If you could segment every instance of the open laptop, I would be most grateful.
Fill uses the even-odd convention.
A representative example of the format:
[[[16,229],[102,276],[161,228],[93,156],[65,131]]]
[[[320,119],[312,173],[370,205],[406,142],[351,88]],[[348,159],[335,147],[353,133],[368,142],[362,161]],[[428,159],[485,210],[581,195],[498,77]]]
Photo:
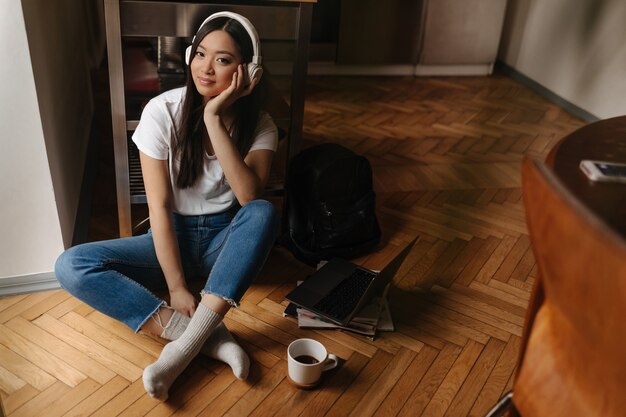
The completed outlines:
[[[416,236],[381,272],[376,272],[339,258],[335,258],[331,260],[288,294],[284,297],[291,302],[324,318],[345,327],[356,313],[375,296],[381,293],[385,287],[393,278],[418,239]]]

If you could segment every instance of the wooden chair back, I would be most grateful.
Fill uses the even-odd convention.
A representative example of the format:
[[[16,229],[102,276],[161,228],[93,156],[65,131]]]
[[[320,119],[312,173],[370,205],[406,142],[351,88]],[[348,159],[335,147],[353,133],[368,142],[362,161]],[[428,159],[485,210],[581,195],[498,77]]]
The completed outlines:
[[[526,337],[513,390],[513,402],[523,417],[547,416],[588,417],[598,416],[609,417],[626,416],[623,401],[626,397],[626,242],[570,194],[547,167],[543,163],[526,159],[522,168],[523,195],[530,236],[539,274],[535,284],[535,302],[527,319]]]

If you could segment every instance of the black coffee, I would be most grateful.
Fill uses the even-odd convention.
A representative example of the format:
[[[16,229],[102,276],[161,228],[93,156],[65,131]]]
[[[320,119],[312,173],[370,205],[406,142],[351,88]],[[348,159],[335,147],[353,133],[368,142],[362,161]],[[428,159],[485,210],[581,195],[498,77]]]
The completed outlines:
[[[296,361],[305,364],[315,364],[319,362],[316,358],[308,355],[301,355],[299,356],[294,358]]]

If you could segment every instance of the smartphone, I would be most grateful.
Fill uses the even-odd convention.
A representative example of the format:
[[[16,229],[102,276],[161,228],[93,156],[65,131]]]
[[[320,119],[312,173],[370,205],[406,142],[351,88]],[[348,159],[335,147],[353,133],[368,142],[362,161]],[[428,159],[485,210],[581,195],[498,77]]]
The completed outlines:
[[[622,182],[626,183],[626,164],[589,160],[582,160],[579,165],[582,172],[592,181],[605,182]]]

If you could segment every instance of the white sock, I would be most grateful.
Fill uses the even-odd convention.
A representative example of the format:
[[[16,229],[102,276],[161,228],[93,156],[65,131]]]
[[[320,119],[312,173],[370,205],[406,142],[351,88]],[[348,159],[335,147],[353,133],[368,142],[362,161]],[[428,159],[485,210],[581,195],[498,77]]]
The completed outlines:
[[[201,348],[218,324],[222,321],[223,317],[202,304],[199,304],[186,329],[178,339],[167,344],[156,362],[146,367],[143,373],[143,381],[146,391],[153,397],[163,401],[167,399],[170,386],[199,352]]]
[[[247,378],[249,372],[250,360],[247,354],[239,344],[235,340],[224,324],[220,323],[203,346],[201,350],[202,353],[214,359],[224,362],[230,366],[237,379],[244,380]]]
[[[191,318],[177,311],[174,311],[173,314],[167,324],[163,329],[163,331],[160,337],[171,341],[176,340],[181,336],[188,326]]]
[[[245,380],[249,372],[250,360],[248,355],[236,341],[223,322],[218,325],[202,347],[200,352],[205,355],[211,358],[228,364],[237,378],[241,380]],[[175,340],[180,337],[187,327],[191,319],[187,316],[182,314],[175,310],[168,323],[164,328],[161,337],[170,340]]]

